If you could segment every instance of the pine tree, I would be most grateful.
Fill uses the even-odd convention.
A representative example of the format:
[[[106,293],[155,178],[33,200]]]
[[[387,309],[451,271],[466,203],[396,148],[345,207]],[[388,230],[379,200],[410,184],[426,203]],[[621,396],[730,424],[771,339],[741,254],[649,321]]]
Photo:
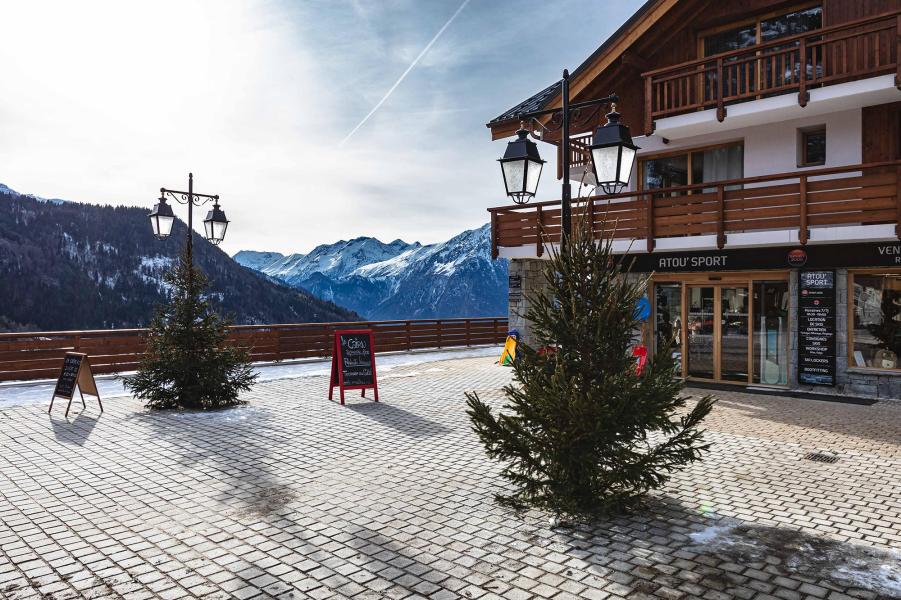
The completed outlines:
[[[145,400],[147,408],[162,409],[215,409],[244,403],[238,397],[240,392],[250,389],[257,377],[252,370],[248,354],[245,350],[226,344],[227,328],[230,322],[216,314],[203,293],[208,287],[207,277],[191,263],[191,250],[188,246],[176,266],[164,275],[164,281],[172,287],[169,303],[158,307],[149,327],[144,356],[135,375],[127,378],[125,384],[135,397]]]
[[[700,458],[709,445],[704,443],[699,425],[713,407],[713,398],[706,396],[689,408],[670,352],[660,351],[637,376],[631,351],[636,341],[635,303],[646,293],[648,281],[629,275],[629,259],[611,254],[611,239],[596,244],[587,227],[580,223],[561,251],[552,251],[544,272],[548,294],[532,294],[526,315],[540,350],[519,342],[513,383],[504,388],[506,403],[498,415],[474,393],[466,393],[472,426],[490,457],[504,464],[501,475],[516,488],[511,495],[498,495],[498,501],[520,508],[529,505],[571,517],[585,518],[626,509],[637,503],[648,491],[662,486],[673,472]]]

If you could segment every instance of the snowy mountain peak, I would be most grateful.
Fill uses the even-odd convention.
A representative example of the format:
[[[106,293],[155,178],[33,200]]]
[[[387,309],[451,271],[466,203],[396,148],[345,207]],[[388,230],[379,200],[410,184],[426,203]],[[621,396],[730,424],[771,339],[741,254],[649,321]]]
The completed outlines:
[[[242,265],[257,271],[262,271],[271,264],[281,261],[286,257],[282,254],[277,252],[270,252],[247,250],[241,250],[233,256],[234,260]]]
[[[240,253],[235,255],[235,260],[296,287],[304,288],[323,299],[330,300],[352,308],[371,319],[456,317],[463,316],[493,316],[506,313],[506,261],[493,261],[490,255],[490,224],[477,229],[465,231],[444,242],[424,246],[417,242],[409,243],[399,239],[387,244],[371,237],[361,237],[318,246],[307,255],[296,255],[259,267],[254,267],[258,254]]]

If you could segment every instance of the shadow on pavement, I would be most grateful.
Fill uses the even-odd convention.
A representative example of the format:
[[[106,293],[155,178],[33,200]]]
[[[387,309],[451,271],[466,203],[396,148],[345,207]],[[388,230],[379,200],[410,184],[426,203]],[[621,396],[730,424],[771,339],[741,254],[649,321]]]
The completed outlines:
[[[346,404],[347,408],[365,416],[406,436],[420,438],[443,436],[453,431],[439,423],[394,406],[380,402],[369,402],[356,404]]]
[[[74,445],[83,446],[88,439],[99,420],[99,415],[89,415],[86,410],[83,410],[73,417],[66,418],[49,415],[50,420],[55,438],[60,442]]]

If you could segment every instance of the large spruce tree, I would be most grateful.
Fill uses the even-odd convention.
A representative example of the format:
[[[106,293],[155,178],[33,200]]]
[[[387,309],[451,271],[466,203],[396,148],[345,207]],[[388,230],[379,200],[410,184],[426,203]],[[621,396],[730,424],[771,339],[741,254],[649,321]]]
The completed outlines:
[[[125,384],[135,397],[145,400],[147,407],[157,409],[216,409],[243,403],[239,398],[240,392],[250,389],[258,376],[253,373],[247,351],[226,343],[228,320],[221,317],[214,311],[204,293],[208,288],[208,280],[202,272],[191,264],[191,246],[187,246],[176,266],[164,275],[164,281],[171,286],[169,303],[158,307],[147,334],[145,353],[134,376],[126,378]]]
[[[629,259],[611,253],[611,239],[598,243],[584,224],[580,224],[561,251],[552,251],[544,272],[548,294],[533,294],[526,314],[537,348],[520,342],[513,368],[514,382],[504,388],[506,402],[497,415],[476,393],[467,393],[469,417],[489,456],[505,464],[501,475],[513,485],[514,491],[497,499],[518,507],[529,505],[570,517],[583,518],[628,508],[649,491],[664,484],[671,473],[700,458],[706,448],[699,425],[712,408],[713,398],[703,397],[690,407],[670,351],[659,351],[638,376],[632,352],[640,325],[635,319],[636,303],[647,291],[648,279],[629,275]]]

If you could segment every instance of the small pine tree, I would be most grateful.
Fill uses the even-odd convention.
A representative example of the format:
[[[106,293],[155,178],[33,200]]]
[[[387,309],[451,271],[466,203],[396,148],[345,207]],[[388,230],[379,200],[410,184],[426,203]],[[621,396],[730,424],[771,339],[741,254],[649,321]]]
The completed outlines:
[[[505,464],[501,475],[516,487],[512,495],[497,495],[498,501],[520,508],[529,505],[571,517],[584,518],[619,511],[634,505],[645,493],[664,484],[672,473],[699,459],[710,444],[704,444],[699,426],[713,406],[713,398],[706,396],[688,410],[682,380],[674,376],[675,364],[670,352],[660,350],[638,376],[631,351],[636,339],[636,302],[646,292],[648,281],[627,276],[632,265],[611,252],[611,239],[596,244],[585,224],[580,224],[561,251],[552,251],[544,273],[549,294],[532,294],[526,317],[542,353],[522,342],[518,343],[513,383],[505,387],[506,404],[498,416],[474,392],[466,394],[471,423],[490,457]]]
[[[258,376],[253,373],[247,351],[225,344],[229,322],[212,311],[209,301],[202,294],[208,287],[207,277],[191,263],[191,249],[187,246],[176,267],[165,274],[164,279],[171,287],[170,303],[158,307],[149,327],[144,355],[135,375],[126,378],[125,385],[135,397],[145,400],[147,408],[160,409],[215,409],[244,403],[238,397],[240,392],[250,389]]]

